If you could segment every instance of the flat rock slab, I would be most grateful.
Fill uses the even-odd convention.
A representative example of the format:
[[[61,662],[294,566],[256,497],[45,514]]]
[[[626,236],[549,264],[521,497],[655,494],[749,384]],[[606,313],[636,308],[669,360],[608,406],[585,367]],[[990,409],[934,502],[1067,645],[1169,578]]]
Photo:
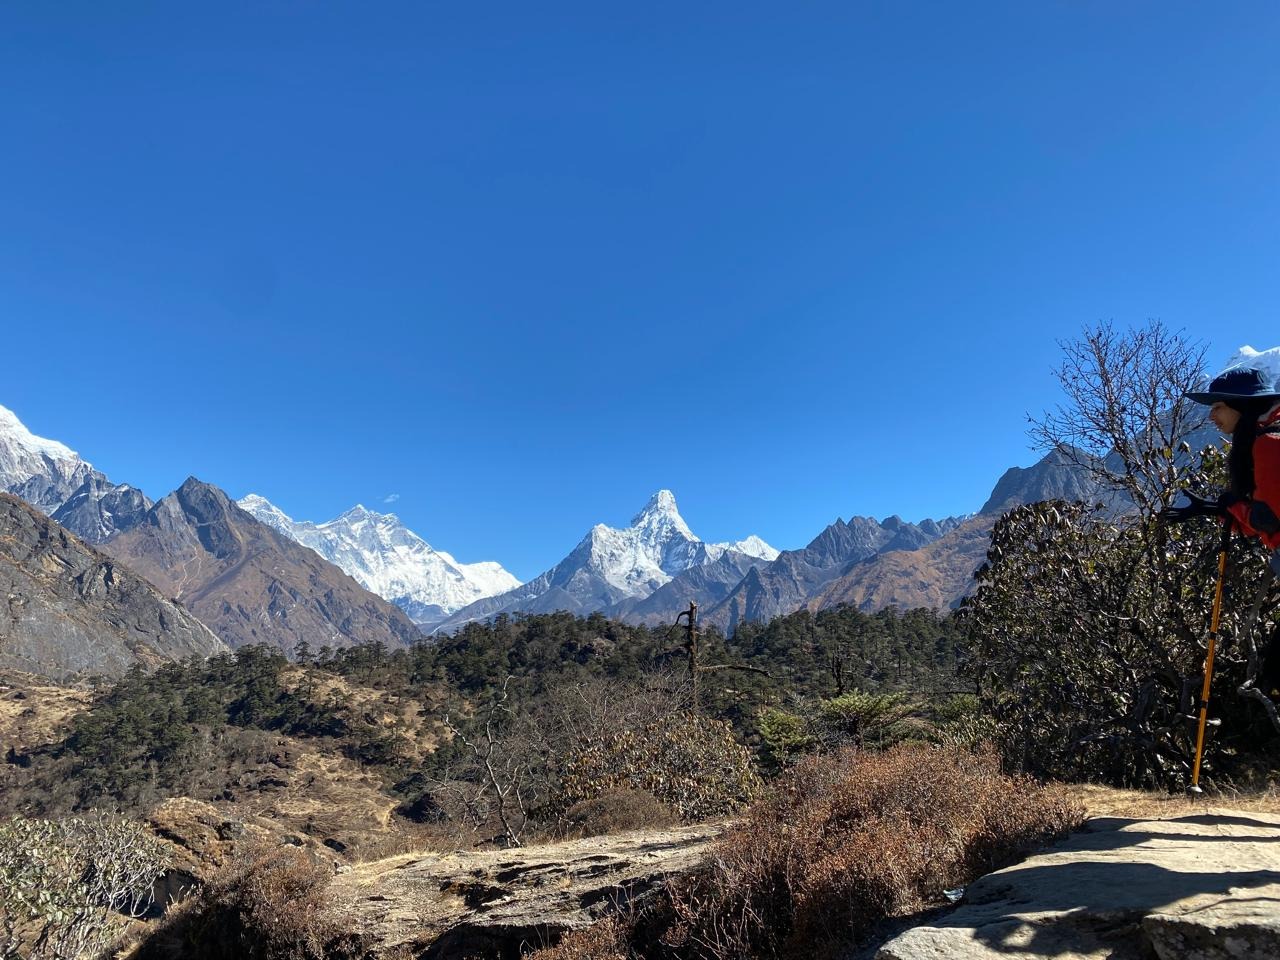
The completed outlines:
[[[1017,960],[1022,957],[1070,960],[1263,960],[1280,958],[1280,816],[1214,809],[1168,820],[1097,819],[1044,853],[975,881],[955,911],[899,935],[879,949],[875,960]]]
[[[522,946],[551,943],[566,931],[590,925],[606,913],[647,893],[667,877],[697,868],[705,863],[713,842],[726,826],[715,824],[656,831],[644,831],[498,851],[409,854],[360,865],[335,877],[330,893],[345,915],[344,927],[360,935],[368,952],[377,956],[440,958],[519,956]]]

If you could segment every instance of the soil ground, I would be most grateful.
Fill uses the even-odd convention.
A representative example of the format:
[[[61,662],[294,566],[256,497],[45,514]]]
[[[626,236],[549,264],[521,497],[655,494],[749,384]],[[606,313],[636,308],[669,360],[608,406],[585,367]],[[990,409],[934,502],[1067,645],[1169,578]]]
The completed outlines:
[[[1105,816],[1146,819],[1165,819],[1203,811],[1209,808],[1229,807],[1235,810],[1271,813],[1280,813],[1280,784],[1274,784],[1255,790],[1222,790],[1206,789],[1203,794],[1167,793],[1122,789],[1094,784],[1072,784],[1065,788],[1083,804],[1090,816]]]

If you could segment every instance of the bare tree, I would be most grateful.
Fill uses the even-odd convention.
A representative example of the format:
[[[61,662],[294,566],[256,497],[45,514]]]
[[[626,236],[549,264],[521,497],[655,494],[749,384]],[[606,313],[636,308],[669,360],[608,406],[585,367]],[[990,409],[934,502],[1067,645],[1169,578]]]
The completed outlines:
[[[1141,328],[1119,332],[1107,321],[1085,329],[1080,339],[1060,343],[1064,359],[1054,374],[1067,399],[1054,410],[1038,418],[1030,417],[1029,435],[1040,449],[1057,450],[1087,471],[1102,488],[1124,493],[1147,519],[1171,502],[1194,465],[1188,456],[1179,456],[1179,446],[1204,420],[1203,410],[1183,396],[1203,380],[1206,346],[1172,331],[1156,320]]]
[[[466,801],[467,812],[473,816],[490,804],[502,827],[504,838],[509,846],[521,846],[523,834],[529,820],[532,803],[539,792],[536,773],[542,765],[527,738],[519,736],[515,728],[520,719],[510,703],[509,687],[513,678],[508,675],[500,689],[476,718],[476,731],[469,735],[446,714],[444,724],[470,754],[478,769],[474,792]]]

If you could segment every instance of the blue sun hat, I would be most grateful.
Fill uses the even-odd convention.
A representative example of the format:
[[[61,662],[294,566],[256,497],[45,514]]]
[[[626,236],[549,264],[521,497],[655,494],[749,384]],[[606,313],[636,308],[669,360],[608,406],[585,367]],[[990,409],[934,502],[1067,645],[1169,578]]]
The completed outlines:
[[[1198,392],[1190,391],[1184,395],[1196,403],[1210,405],[1219,402],[1231,403],[1236,401],[1273,398],[1280,398],[1272,374],[1267,370],[1252,368],[1232,368],[1220,374],[1209,383],[1207,390]]]

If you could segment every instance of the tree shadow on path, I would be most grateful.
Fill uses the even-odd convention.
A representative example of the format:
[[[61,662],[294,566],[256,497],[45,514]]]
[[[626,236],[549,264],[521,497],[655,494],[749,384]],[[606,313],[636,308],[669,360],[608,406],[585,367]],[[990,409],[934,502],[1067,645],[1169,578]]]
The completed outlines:
[[[1169,820],[1170,832],[1162,832],[1156,822],[1115,818],[1099,819],[1037,858],[974,882],[958,910],[929,924],[938,931],[968,929],[973,939],[994,952],[1052,956],[1116,948],[1115,957],[1153,956],[1139,923],[1144,916],[1166,913],[1191,917],[1228,899],[1240,908],[1236,915],[1240,923],[1263,925],[1280,915],[1280,853],[1269,846],[1280,841],[1280,824],[1241,816],[1205,814]],[[1217,831],[1224,827],[1263,828],[1247,836]],[[1133,829],[1136,824],[1150,824],[1150,828]]]

